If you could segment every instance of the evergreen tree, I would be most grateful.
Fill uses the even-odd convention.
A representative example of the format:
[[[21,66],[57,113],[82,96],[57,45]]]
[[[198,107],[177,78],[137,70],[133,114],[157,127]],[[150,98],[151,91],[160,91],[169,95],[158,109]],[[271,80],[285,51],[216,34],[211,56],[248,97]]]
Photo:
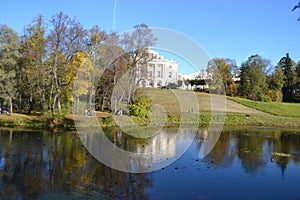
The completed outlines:
[[[293,65],[294,67],[294,63],[291,58],[290,59],[288,52],[285,57],[281,58],[279,62],[279,66],[282,67],[285,77],[285,81],[284,85],[282,89],[283,95],[283,101],[288,102],[292,102],[293,100],[293,86],[295,83],[296,78],[296,74]]]

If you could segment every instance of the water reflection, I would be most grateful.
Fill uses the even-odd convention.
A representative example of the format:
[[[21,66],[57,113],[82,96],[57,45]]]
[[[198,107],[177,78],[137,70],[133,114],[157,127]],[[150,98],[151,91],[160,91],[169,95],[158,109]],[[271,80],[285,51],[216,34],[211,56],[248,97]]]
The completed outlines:
[[[204,160],[209,164],[220,167],[231,167],[236,160],[240,161],[242,167],[246,173],[258,173],[260,168],[265,168],[267,164],[271,162],[276,164],[281,170],[283,176],[289,162],[300,166],[300,136],[299,132],[293,131],[270,130],[248,129],[244,130],[224,131],[213,149],[208,156],[206,156]]]
[[[85,146],[91,154],[100,161],[105,164],[121,171],[139,173],[150,172],[167,166],[173,162],[185,152],[188,147],[192,144],[198,130],[193,128],[167,128],[159,131],[155,136],[148,138],[136,138],[126,134],[117,129],[113,131],[109,130],[105,130],[106,134],[99,133],[98,129],[89,128],[89,132],[79,132],[79,135]],[[151,128],[147,128],[143,133],[147,136],[147,132],[152,132]],[[107,137],[109,134],[114,136]]]
[[[187,198],[189,196],[180,196],[179,193],[185,194],[186,187],[201,197],[199,188],[209,190],[209,180],[216,182],[226,180],[220,177],[220,173],[232,171],[228,181],[251,181],[251,176],[259,176],[263,183],[273,180],[273,185],[280,185],[281,189],[296,198],[296,192],[291,189],[299,176],[300,162],[300,133],[295,131],[288,131],[261,129],[225,130],[210,153],[203,159],[199,159],[199,154],[214,135],[205,129],[198,129],[195,141],[185,155],[167,168],[150,173],[131,174],[118,171],[105,166],[92,157],[86,149],[77,134],[71,133],[47,133],[39,131],[26,131],[0,130],[0,199],[37,199],[70,198],[75,199],[106,198],[128,199]],[[106,134],[100,137],[106,137],[119,147],[136,153],[155,152],[149,157],[145,157],[144,163],[134,163],[134,158],[131,159],[135,166],[145,167],[169,159],[177,159],[178,150],[188,138],[191,130],[187,129],[180,130],[180,135],[175,135],[179,131],[175,129],[165,129],[158,135],[152,138],[144,139],[137,139],[124,134],[116,128],[105,129]],[[214,185],[213,195],[223,194],[235,188],[225,187],[223,183]],[[276,179],[278,173],[282,177],[289,177],[282,186],[280,180]],[[86,139],[93,139],[88,133]],[[169,192],[178,196],[168,196]],[[249,177],[242,176],[246,173]],[[175,187],[170,187],[171,182]],[[108,152],[108,156],[114,156]],[[179,173],[181,169],[185,173]],[[260,189],[251,188],[255,191]],[[165,193],[160,193],[161,189]],[[211,170],[207,171],[209,166]]]
[[[1,162],[0,171],[0,199],[35,199],[39,197],[43,199],[52,199],[52,194],[56,198],[89,199],[89,197],[94,196],[105,198],[110,198],[114,196],[136,196],[136,198],[142,197],[144,188],[151,185],[150,174],[128,174],[116,171],[103,165],[96,160],[86,151],[77,135],[65,133],[59,134],[53,134],[38,132],[8,131],[1,130],[0,135],[0,158]]]

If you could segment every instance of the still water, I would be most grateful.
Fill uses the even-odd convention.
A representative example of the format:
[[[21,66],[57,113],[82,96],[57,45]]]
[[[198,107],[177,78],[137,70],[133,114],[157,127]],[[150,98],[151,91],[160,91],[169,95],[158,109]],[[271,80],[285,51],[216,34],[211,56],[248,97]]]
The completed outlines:
[[[180,157],[176,155],[177,150],[186,139],[184,134],[188,134],[186,130],[181,130],[181,135],[173,140],[174,128],[165,128],[159,136],[148,139],[137,139],[123,134],[118,130],[112,128],[105,130],[107,138],[121,148],[138,152],[142,149],[157,149],[160,153],[159,159],[153,158],[150,159],[153,165],[160,159],[166,159],[176,158],[173,163],[156,171],[145,173],[127,173],[112,169],[102,164],[89,153],[76,133],[67,132],[53,133],[37,131],[0,130],[0,199],[300,199],[299,183],[300,179],[300,130],[283,130],[267,128],[246,128],[234,129],[228,128],[224,129],[212,151],[203,158],[199,156],[204,143],[208,141],[211,136],[206,129],[199,129],[195,138],[185,153]]]

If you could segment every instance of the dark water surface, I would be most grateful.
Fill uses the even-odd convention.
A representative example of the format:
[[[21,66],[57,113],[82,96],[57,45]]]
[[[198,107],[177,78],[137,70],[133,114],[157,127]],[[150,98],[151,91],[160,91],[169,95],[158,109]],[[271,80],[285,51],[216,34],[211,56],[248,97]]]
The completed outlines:
[[[238,130],[224,130],[212,151],[205,158],[199,158],[199,152],[203,143],[208,139],[206,130],[199,130],[195,140],[185,154],[170,165],[155,172],[135,174],[122,172],[110,168],[102,164],[91,156],[76,133],[49,133],[37,131],[0,130],[0,199],[300,199],[300,131],[254,128],[242,128]],[[170,140],[171,129],[165,129],[163,135],[158,138],[138,140],[120,133],[113,129],[106,129],[108,138],[119,146],[133,151],[159,144],[157,148],[161,151],[161,155],[165,158],[176,156],[176,150],[184,139]],[[168,148],[164,149],[163,144],[167,144]]]

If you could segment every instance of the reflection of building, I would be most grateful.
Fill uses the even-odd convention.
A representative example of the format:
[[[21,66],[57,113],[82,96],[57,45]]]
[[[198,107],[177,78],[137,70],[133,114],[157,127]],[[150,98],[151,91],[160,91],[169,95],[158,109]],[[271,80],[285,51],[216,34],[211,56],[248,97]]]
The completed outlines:
[[[178,63],[177,61],[173,61],[166,59],[158,54],[157,52],[153,50],[149,50],[149,56],[154,59],[151,59],[153,60],[147,62],[146,72],[145,74],[140,82],[140,87],[162,87],[172,83],[177,84],[178,68]]]
[[[176,145],[177,139],[176,135],[169,134],[163,131],[159,131],[162,132],[158,134],[150,139],[149,139],[148,143],[149,144],[142,147],[140,146],[137,147],[137,152],[140,157],[142,155],[140,154],[148,153],[146,158],[144,161],[147,165],[151,165],[158,161],[161,161],[169,158],[170,159],[175,157],[176,155]]]

